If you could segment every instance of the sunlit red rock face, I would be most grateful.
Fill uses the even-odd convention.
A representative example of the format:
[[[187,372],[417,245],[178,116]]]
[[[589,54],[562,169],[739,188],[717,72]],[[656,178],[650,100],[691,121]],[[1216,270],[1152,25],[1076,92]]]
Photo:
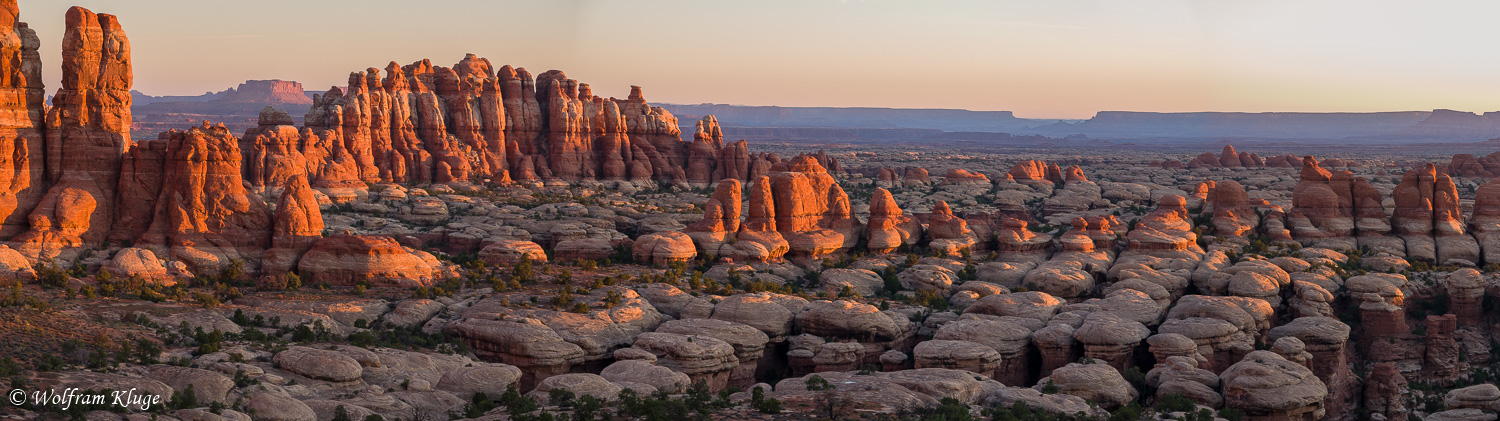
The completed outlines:
[[[1356,178],[1348,171],[1331,172],[1321,167],[1315,158],[1309,156],[1304,157],[1300,180],[1293,191],[1293,207],[1287,215],[1287,227],[1294,238],[1312,244],[1338,249],[1353,249],[1361,245],[1370,245],[1376,248],[1396,248],[1392,252],[1400,254],[1399,245],[1391,245],[1381,238],[1391,230],[1391,224],[1386,220],[1381,194],[1362,178]]]
[[[488,60],[470,55],[452,67],[436,66],[426,60],[403,66],[394,63],[351,74],[346,92],[336,87],[316,97],[300,131],[263,119],[260,127],[246,133],[247,171],[254,186],[278,186],[286,180],[283,169],[301,160],[315,188],[347,187],[357,181],[406,183],[470,181],[599,180],[689,183],[702,187],[725,177],[747,182],[770,166],[769,158],[752,156],[743,142],[725,143],[717,121],[711,115],[703,118],[691,143],[681,141],[677,119],[664,109],[646,104],[640,87],[634,87],[626,100],[594,96],[590,87],[554,70],[533,77],[523,68],[493,67]]]
[[[789,242],[792,252],[813,256],[819,256],[853,247],[858,240],[862,229],[851,215],[849,197],[822,165],[812,156],[798,156],[791,161],[788,171],[775,174],[771,179],[771,191],[774,199],[776,228]]]
[[[871,251],[878,253],[891,252],[904,245],[913,245],[921,238],[921,226],[916,220],[909,216],[905,215],[889,192],[883,188],[877,188],[873,194],[870,203],[870,216],[867,229],[868,246]]]
[[[65,33],[63,41],[62,86],[52,99],[53,107],[47,111],[45,148],[47,161],[45,179],[50,186],[28,218],[30,230],[14,238],[28,257],[55,257],[64,250],[104,240],[116,209],[115,196],[121,159],[130,142],[129,135],[132,73],[130,62],[130,43],[117,19],[111,15],[94,13],[75,6],[67,12]],[[41,150],[27,150],[31,160],[44,156]],[[24,61],[18,71],[25,76],[27,66]]]
[[[1007,174],[1015,181],[1025,184],[1030,184],[1048,182],[1055,184],[1060,184],[1065,181],[1060,168],[1055,164],[1051,164],[1038,160],[1029,160],[1016,163]]]
[[[68,11],[63,46],[63,82],[45,115],[41,101],[36,36],[15,18],[18,12],[14,1],[0,3],[0,31],[10,30],[9,44],[0,46],[0,54],[12,59],[0,61],[0,91],[11,105],[0,124],[1,144],[9,148],[0,178],[0,204],[6,223],[0,233],[19,254],[33,261],[73,261],[87,248],[111,242],[130,244],[150,252],[133,254],[183,262],[192,270],[216,270],[234,261],[246,262],[251,270],[260,263],[262,252],[273,244],[273,220],[283,221],[276,246],[301,253],[322,233],[321,219],[311,192],[294,186],[281,215],[275,217],[262,200],[244,189],[240,140],[222,125],[205,124],[185,130],[162,133],[158,139],[136,143],[129,138],[131,69],[129,41],[116,17],[75,7]],[[286,180],[300,180],[305,169],[295,160],[276,172]],[[290,127],[285,114],[270,113],[262,118],[265,127]],[[296,130],[266,129],[267,136],[296,139]],[[161,260],[140,263],[159,266]]]
[[[15,0],[0,1],[0,220],[4,221],[0,229],[0,238],[8,238],[28,228],[27,217],[45,192],[43,159],[45,114],[44,109],[45,92],[41,78],[40,41],[34,31],[23,22],[18,21],[19,10]]]
[[[302,256],[299,266],[299,274],[313,282],[328,282],[333,285],[353,285],[358,282],[364,281],[376,286],[410,287],[425,286],[440,280],[445,276],[440,262],[429,253],[405,248],[389,237],[340,235],[323,238],[311,246],[311,250]]]
[[[350,150],[336,130],[322,126],[323,121],[342,119],[338,110],[332,110],[334,115],[328,116],[329,109],[319,107],[327,104],[320,100],[305,119],[310,126],[299,131],[285,112],[266,107],[261,113],[257,127],[247,130],[240,140],[240,147],[244,156],[244,173],[253,190],[262,193],[289,185],[291,178],[306,177],[310,186],[322,189],[336,200],[347,198],[348,194],[339,194],[344,190],[365,188],[354,152]]]
[[[1134,230],[1127,234],[1128,250],[1142,254],[1160,257],[1185,258],[1196,260],[1202,256],[1204,251],[1196,242],[1197,236],[1192,230],[1192,223],[1183,197],[1175,195],[1168,195],[1163,197],[1157,209],[1143,218]]]
[[[1410,170],[1403,175],[1402,182],[1391,192],[1396,206],[1392,220],[1397,233],[1406,241],[1408,256],[1442,263],[1457,260],[1467,262],[1469,266],[1479,262],[1479,247],[1474,238],[1467,235],[1456,185],[1449,175],[1438,173],[1434,164],[1427,164],[1422,168]]]
[[[1210,153],[1203,153],[1186,164],[1186,168],[1255,168],[1268,166],[1266,161],[1256,154],[1241,152],[1237,152],[1232,145],[1225,145],[1221,154],[1217,157]]]
[[[813,155],[802,155],[776,167],[782,170],[769,177],[757,177],[749,186],[748,209],[745,220],[740,223],[741,183],[731,177],[720,181],[713,196],[704,206],[704,219],[688,228],[687,232],[701,252],[718,256],[757,261],[779,260],[789,252],[800,257],[816,257],[853,248],[865,231],[865,227],[852,215],[848,195]],[[920,226],[908,216],[904,216],[888,193],[881,189],[872,205],[872,225],[878,226],[876,250],[887,251],[920,239]]]
[[[240,170],[241,158],[235,137],[223,125],[211,126],[206,123],[201,127],[165,133],[156,142],[167,142],[158,196],[149,202],[144,198],[122,198],[127,209],[145,206],[155,210],[147,229],[135,240],[138,246],[167,248],[174,259],[186,262],[195,269],[216,270],[235,261],[256,261],[260,252],[268,247],[272,229],[271,212],[259,199],[251,196],[244,188]],[[168,255],[158,251],[158,256]]]
[[[300,256],[308,251],[322,236],[322,232],[325,227],[317,201],[305,177],[297,177],[288,183],[279,200],[273,216],[272,239],[271,247],[263,257],[262,274],[280,274],[295,268]]]

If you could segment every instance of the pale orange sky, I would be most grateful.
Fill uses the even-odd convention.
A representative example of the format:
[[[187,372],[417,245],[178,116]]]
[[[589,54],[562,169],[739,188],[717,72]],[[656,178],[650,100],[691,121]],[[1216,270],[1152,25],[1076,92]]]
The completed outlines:
[[[251,2],[184,0],[21,0],[21,18],[40,33],[49,92],[56,91],[64,11],[75,4],[118,15],[133,43],[136,89],[154,95],[189,95],[225,89],[248,79],[295,79],[314,92],[345,84],[349,71],[428,58],[446,67],[470,52],[538,73],[557,68],[592,86],[597,95],[624,97],[631,85],[642,85],[652,102],[801,106],[851,106],[1009,110],[1028,118],[1086,118],[1101,110],[1166,111],[1390,111],[1447,108],[1471,111],[1500,110],[1500,54],[1491,53],[1493,17],[1500,15],[1496,2],[1298,1],[918,1],[844,0],[706,1],[526,1],[262,0]]]

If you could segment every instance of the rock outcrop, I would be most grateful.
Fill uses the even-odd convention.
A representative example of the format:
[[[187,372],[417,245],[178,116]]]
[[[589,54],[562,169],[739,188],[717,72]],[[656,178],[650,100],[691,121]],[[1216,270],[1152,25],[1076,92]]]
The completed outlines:
[[[45,158],[44,180],[49,186],[29,214],[27,231],[11,239],[22,253],[31,259],[71,258],[62,254],[87,244],[97,244],[105,240],[118,207],[115,201],[123,153],[130,148],[131,98],[129,91],[133,80],[130,56],[130,43],[117,18],[112,15],[94,13],[79,6],[68,10],[63,41],[62,85],[52,99],[52,107],[46,110],[46,127],[44,148],[13,148],[13,152],[27,155],[26,161]],[[22,62],[6,73],[12,84],[25,84],[26,89],[41,88],[40,80],[30,81],[28,76],[39,76],[39,71],[29,70],[27,44],[36,39],[22,26],[14,31],[22,36],[20,58]],[[23,127],[37,120],[15,118]],[[18,103],[32,104],[26,96],[17,95]],[[43,106],[27,112],[41,113]],[[31,177],[23,172],[17,176]]]
[[[1221,154],[1217,156],[1211,153],[1203,153],[1186,164],[1186,168],[1254,168],[1270,166],[1268,162],[1263,160],[1258,154],[1239,152],[1231,145],[1225,145]]]
[[[541,179],[582,180],[654,181],[705,186],[724,177],[748,182],[755,163],[743,141],[726,145],[716,119],[704,116],[691,143],[681,141],[676,118],[664,109],[646,104],[641,88],[634,85],[628,99],[603,98],[593,95],[590,87],[554,70],[532,77],[525,69],[506,66],[494,69],[488,60],[470,55],[449,69],[424,61],[402,66],[392,63],[383,70],[373,68],[351,74],[348,93],[335,89],[317,98],[306,124],[321,139],[341,137],[328,143],[345,147],[364,181],[411,182],[479,181],[507,176],[520,182]],[[411,123],[394,117],[412,115]],[[331,119],[342,114],[342,123]]]
[[[237,141],[223,125],[210,126],[206,123],[201,127],[166,133],[155,142],[165,142],[166,148],[158,197],[139,204],[143,198],[125,198],[126,209],[141,207],[155,210],[145,231],[135,240],[138,246],[166,248],[170,253],[157,252],[189,264],[195,270],[215,271],[236,261],[256,262],[272,240],[272,212],[259,198],[253,197],[245,190],[240,171],[241,161]],[[308,220],[303,226],[288,230],[283,239],[286,247],[306,247],[321,234],[321,226],[316,234],[309,232],[313,223]],[[296,205],[316,207],[315,202]],[[116,229],[131,228],[124,223]],[[132,180],[143,179],[126,174]],[[291,236],[302,237],[294,241]]]
[[[1469,226],[1481,248],[1483,261],[1490,263],[1500,262],[1500,178],[1495,178],[1481,185],[1476,189],[1472,216],[1469,220]]]
[[[465,340],[479,357],[519,367],[524,372],[519,384],[522,390],[530,389],[544,379],[590,366],[595,371],[603,368],[602,362],[611,357],[614,350],[629,347],[639,334],[653,330],[663,321],[663,315],[635,291],[618,287],[606,287],[578,300],[593,309],[586,314],[542,309],[523,309],[508,307],[506,300],[498,296],[480,300],[464,311],[461,317],[447,327],[447,332]],[[699,361],[714,364],[727,363],[721,354],[714,354],[713,358]],[[733,360],[732,348],[727,359]],[[612,296],[613,304],[604,302]]]
[[[870,215],[867,225],[867,246],[872,252],[881,253],[889,253],[903,246],[910,246],[916,244],[921,237],[922,231],[920,224],[914,219],[904,214],[892,196],[890,192],[883,188],[876,188],[870,200]]]
[[[774,210],[776,229],[788,240],[792,253],[815,257],[852,248],[859,240],[862,229],[852,215],[848,196],[822,165],[813,156],[799,156],[790,162],[788,171],[776,174],[771,179],[771,192],[775,203]]]
[[[310,251],[303,255],[298,266],[300,275],[309,282],[326,282],[332,285],[351,286],[359,282],[366,282],[375,286],[387,286],[408,287],[427,286],[445,279],[443,266],[434,256],[426,252],[408,249],[388,237],[337,235],[324,238],[312,245]]]
[[[0,48],[0,95],[3,99],[0,104],[0,225],[0,238],[9,238],[29,228],[28,217],[46,191],[44,151],[46,147],[46,118],[45,91],[42,80],[42,66],[39,49],[41,43],[35,32],[24,22],[18,21],[19,9],[15,1],[0,2]]]
[[[1438,174],[1434,165],[1428,164],[1422,168],[1410,170],[1402,178],[1402,182],[1391,192],[1396,206],[1391,222],[1397,232],[1406,242],[1406,253],[1408,257],[1426,260],[1441,264],[1459,264],[1465,266],[1473,266],[1480,262],[1480,249],[1475,239],[1467,234],[1457,189],[1451,178],[1446,174]]]
[[[927,232],[930,238],[929,247],[935,251],[950,256],[958,256],[964,251],[968,250],[978,242],[977,235],[969,229],[966,221],[955,215],[949,206],[945,201],[939,201],[934,207],[928,219],[928,225]]]
[[[790,249],[790,245],[777,229],[776,213],[770,178],[762,176],[751,182],[746,219],[741,222],[741,184],[738,180],[726,179],[720,182],[711,198],[703,205],[704,213],[703,219],[687,228],[687,233],[702,254],[726,257],[738,260],[763,262],[780,260]]]
[[[1400,246],[1381,239],[1392,227],[1386,219],[1381,194],[1362,178],[1356,178],[1348,171],[1331,172],[1321,167],[1315,158],[1308,156],[1304,158],[1299,182],[1293,190],[1293,207],[1287,214],[1286,228],[1290,230],[1292,237],[1306,244],[1338,249],[1355,249],[1359,245],[1366,245],[1396,253],[1401,253]]]
[[[1228,237],[1244,237],[1253,233],[1259,224],[1259,217],[1250,205],[1248,196],[1241,184],[1233,180],[1223,180],[1215,182],[1208,203],[1212,211],[1215,234]]]
[[[53,227],[41,220],[51,216],[75,216],[88,224],[75,234],[81,241],[96,242],[103,240],[109,229],[116,208],[115,197],[122,154],[130,147],[131,97],[129,92],[133,80],[130,43],[118,19],[110,14],[96,14],[86,9],[75,7],[68,11],[63,43],[62,85],[53,97],[47,120],[47,179],[52,185],[32,216],[32,232],[45,236],[52,227],[61,238],[74,237],[66,223],[58,219]]]
[[[637,239],[632,247],[633,256],[636,261],[645,264],[666,264],[674,262],[688,262],[697,256],[695,247],[692,240],[688,235],[678,232],[658,232],[644,235]]]
[[[271,247],[262,258],[262,272],[268,274],[281,274],[295,267],[298,260],[321,238],[324,227],[322,216],[312,189],[307,183],[305,177],[298,177],[289,183],[279,199],[272,219],[273,225],[272,230]]]
[[[1128,252],[1165,258],[1183,258],[1197,261],[1205,252],[1197,243],[1197,235],[1194,231],[1184,197],[1176,195],[1167,195],[1162,198],[1157,209],[1144,217],[1136,227],[1127,234]]]

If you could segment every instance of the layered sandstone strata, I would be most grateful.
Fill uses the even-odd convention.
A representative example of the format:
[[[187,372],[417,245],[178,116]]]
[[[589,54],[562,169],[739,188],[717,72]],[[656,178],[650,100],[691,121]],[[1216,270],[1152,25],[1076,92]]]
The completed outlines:
[[[1128,252],[1166,258],[1180,258],[1196,260],[1202,257],[1204,251],[1197,243],[1197,234],[1193,232],[1193,226],[1186,205],[1186,201],[1181,195],[1167,195],[1162,198],[1157,209],[1143,218],[1126,236],[1128,243]]]
[[[858,241],[863,230],[858,221],[851,215],[849,197],[822,165],[813,156],[800,156],[792,160],[787,171],[776,174],[771,178],[772,195],[776,204],[775,209],[776,230],[786,237],[793,253],[815,257],[852,248]]]
[[[88,243],[96,244],[104,240],[114,219],[116,192],[123,153],[131,146],[129,137],[132,72],[129,41],[116,16],[94,13],[79,6],[68,10],[63,41],[62,85],[52,99],[52,107],[46,110],[45,148],[31,149],[30,145],[18,151],[29,155],[28,161],[46,156],[44,179],[49,186],[28,217],[29,230],[11,240],[22,245],[17,249],[33,260],[59,257]],[[12,83],[24,83],[27,89],[41,87],[40,81],[25,80],[34,73],[25,61],[8,73]],[[27,59],[25,27],[15,31],[23,36],[20,58]],[[43,108],[37,107],[27,113],[41,113]],[[27,125],[28,120],[16,121]]]
[[[914,245],[920,239],[922,232],[921,225],[914,219],[904,214],[892,196],[890,192],[883,188],[877,188],[870,199],[870,217],[867,224],[867,247],[874,253],[886,253],[894,251],[900,247]]]
[[[1478,243],[1467,232],[1456,186],[1447,174],[1438,174],[1434,165],[1428,164],[1421,168],[1410,170],[1403,175],[1402,182],[1391,192],[1396,206],[1391,222],[1397,232],[1406,242],[1406,253],[1408,257],[1444,264],[1455,262],[1471,266],[1479,262],[1480,252]]]
[[[0,223],[0,238],[9,238],[29,228],[28,217],[46,191],[44,161],[46,116],[45,93],[42,81],[42,66],[39,49],[41,43],[35,32],[24,22],[18,22],[19,10],[15,1],[0,2]]]
[[[1304,157],[1299,182],[1293,190],[1293,207],[1287,214],[1286,226],[1290,231],[1292,237],[1308,244],[1338,249],[1354,249],[1361,245],[1367,245],[1374,249],[1394,254],[1404,253],[1399,243],[1383,236],[1391,231],[1391,224],[1386,218],[1381,195],[1364,178],[1357,178],[1349,171],[1331,172],[1321,167],[1315,157]]]
[[[648,104],[637,85],[626,99],[596,97],[589,86],[553,69],[534,77],[523,68],[495,67],[486,59],[469,55],[452,67],[436,66],[425,60],[402,66],[395,63],[350,74],[347,91],[336,87],[315,97],[302,129],[290,128],[290,121],[264,121],[246,134],[248,169],[255,187],[279,187],[284,167],[305,166],[315,188],[339,188],[359,182],[482,182],[558,180],[652,181],[703,186],[727,178],[748,182],[775,163],[774,155],[751,155],[745,142],[726,143],[716,119],[709,115],[700,121],[692,143],[681,141],[676,116]]]
[[[967,221],[955,215],[951,209],[945,201],[939,201],[932,211],[928,219],[927,233],[930,238],[929,247],[935,251],[950,256],[956,256],[968,250],[978,242],[977,236],[968,226]]]

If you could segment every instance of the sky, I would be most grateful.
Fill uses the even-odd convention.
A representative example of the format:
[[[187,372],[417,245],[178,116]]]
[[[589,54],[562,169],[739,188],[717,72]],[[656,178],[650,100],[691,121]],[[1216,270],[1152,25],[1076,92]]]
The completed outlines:
[[[591,86],[596,95],[626,97],[630,85],[643,85],[647,101],[688,104],[933,108],[1012,111],[1025,118],[1087,118],[1102,110],[1147,111],[1346,112],[1452,109],[1478,112],[1500,110],[1500,53],[1493,52],[1493,18],[1500,15],[1500,1],[1142,0],[911,0],[425,0],[20,0],[21,18],[40,34],[48,92],[54,92],[60,78],[60,43],[65,10],[74,4],[118,16],[132,42],[136,89],[151,95],[193,95],[222,90],[249,79],[296,80],[312,92],[346,84],[349,71],[428,59],[449,67],[469,52],[538,73],[555,68]]]

